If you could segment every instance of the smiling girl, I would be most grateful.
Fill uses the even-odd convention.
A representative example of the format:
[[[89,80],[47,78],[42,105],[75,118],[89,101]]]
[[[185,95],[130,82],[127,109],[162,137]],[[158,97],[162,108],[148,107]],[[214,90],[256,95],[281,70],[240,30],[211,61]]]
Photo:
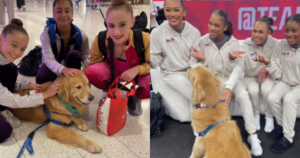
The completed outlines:
[[[166,113],[175,119],[183,122],[186,121],[190,121],[192,106],[191,100],[193,90],[193,86],[186,76],[187,69],[196,67],[202,64],[195,58],[190,56],[191,53],[194,53],[194,50],[199,49],[200,32],[188,22],[183,20],[184,16],[186,15],[186,11],[183,0],[166,0],[164,4],[164,13],[167,20],[159,26],[154,29],[151,33],[151,68],[155,68],[160,67],[161,72],[164,83],[173,90],[186,99],[185,104],[177,104],[171,107],[166,107]],[[165,93],[158,88],[157,91],[159,91],[163,98],[169,94]]]
[[[263,104],[266,110],[265,113],[266,122],[264,130],[269,133],[274,129],[273,113],[271,108],[268,103],[267,98],[269,94],[275,83],[273,79],[268,76],[270,76],[264,64],[256,62],[252,60],[256,54],[264,55],[268,58],[270,58],[278,41],[269,34],[273,32],[272,27],[273,19],[266,16],[259,19],[254,23],[252,33],[252,37],[246,39],[242,46],[242,50],[245,51],[245,76],[244,83],[249,93],[250,97],[253,107],[256,126],[256,130],[260,130],[260,118],[259,111],[260,113],[259,99],[259,95],[262,94],[263,100]]]
[[[19,119],[15,117],[6,109],[9,108],[23,108],[39,106],[39,105],[44,104],[44,100],[50,97],[55,95],[58,91],[58,83],[52,84],[45,92],[31,95],[21,96],[17,94],[13,94],[14,90],[21,90],[26,89],[39,90],[41,87],[41,85],[27,82],[25,81],[17,81],[18,69],[16,65],[13,62],[17,59],[23,56],[24,52],[27,47],[29,40],[28,35],[26,31],[22,26],[23,24],[21,20],[17,19],[13,19],[10,24],[5,27],[2,32],[0,38],[0,102],[0,144],[8,138],[9,138],[12,132],[12,127],[14,128],[19,127],[21,123]]]
[[[55,33],[56,41],[52,44],[50,41],[50,36],[49,27],[46,27],[40,38],[42,45],[42,52],[44,59],[44,64],[40,68],[37,74],[36,79],[36,83],[44,83],[49,81],[53,81],[59,76],[63,75],[67,77],[76,75],[80,71],[82,63],[84,64],[88,63],[89,51],[90,51],[88,42],[88,38],[82,30],[78,31],[76,25],[72,24],[73,12],[73,4],[71,0],[55,0],[53,3],[53,16],[55,20]],[[81,32],[82,43],[80,43],[75,37]]]
[[[115,77],[121,76],[120,78],[122,81],[129,82],[137,77],[139,88],[137,88],[136,93],[134,97],[136,104],[135,110],[128,108],[128,112],[132,115],[140,115],[143,111],[141,107],[141,99],[146,99],[150,98],[150,52],[150,38],[149,34],[144,32],[142,33],[145,51],[144,50],[144,55],[145,63],[138,56],[135,49],[133,31],[130,29],[134,26],[135,19],[133,16],[133,11],[131,5],[124,0],[113,0],[107,11],[106,16],[106,22],[108,29],[105,42],[107,48],[109,43],[109,39],[112,39],[114,47],[114,57],[109,57],[109,52],[107,52],[108,56],[108,60],[103,61],[103,55],[100,51],[98,44],[98,35],[95,39],[91,49],[90,58],[90,63],[87,64],[85,69],[83,70],[88,78],[91,84],[100,89],[104,90],[103,97],[104,99],[107,94],[108,85],[110,77],[110,73],[115,73]],[[110,60],[114,60],[115,70],[114,72],[111,72],[110,67]]]
[[[273,110],[276,120],[279,126],[275,126],[274,130],[268,135],[271,140],[278,140],[271,145],[271,150],[278,153],[282,153],[286,151],[293,146],[293,138],[295,134],[294,128],[297,115],[297,109],[300,104],[300,70],[299,72],[300,63],[300,14],[294,14],[287,19],[285,23],[285,39],[281,41],[276,45],[274,53],[272,55],[271,60],[265,56],[261,55],[257,55],[254,61],[258,61],[264,63],[267,71],[273,78],[280,81],[274,87],[271,91],[268,97],[268,101]]]

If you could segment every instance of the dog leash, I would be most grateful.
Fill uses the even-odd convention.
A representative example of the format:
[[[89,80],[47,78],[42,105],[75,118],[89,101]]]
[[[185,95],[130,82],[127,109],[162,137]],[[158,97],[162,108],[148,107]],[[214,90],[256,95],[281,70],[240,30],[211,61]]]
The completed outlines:
[[[43,105],[43,109],[46,115],[47,115],[47,119],[45,123],[44,123],[38,127],[33,131],[29,134],[22,147],[17,157],[18,158],[22,155],[24,149],[26,146],[27,151],[31,154],[35,153],[34,152],[32,145],[32,140],[34,136],[35,132],[44,126],[51,122],[57,125],[63,126],[64,124],[65,123],[52,119],[51,118],[49,112],[45,104]],[[56,113],[58,112],[54,112],[52,113]]]

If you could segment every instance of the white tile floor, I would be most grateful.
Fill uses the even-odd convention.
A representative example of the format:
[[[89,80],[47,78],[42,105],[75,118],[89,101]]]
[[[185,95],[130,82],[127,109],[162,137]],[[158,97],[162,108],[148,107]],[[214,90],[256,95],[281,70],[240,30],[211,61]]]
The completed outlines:
[[[150,138],[149,134],[150,126],[150,100],[143,100],[142,107],[144,111],[141,116],[135,117],[128,115],[126,125],[124,128],[113,136],[107,136],[101,133],[96,129],[95,120],[86,122],[90,129],[86,132],[79,131],[74,127],[69,127],[69,129],[81,134],[85,137],[92,140],[102,146],[103,152],[99,154],[92,154],[79,148],[63,145],[54,140],[51,140],[46,136],[45,127],[36,132],[32,145],[34,149],[34,154],[30,155],[26,150],[21,158],[64,158],[68,157],[77,158],[109,157],[116,158],[124,157],[128,158],[143,157],[150,157]],[[22,20],[25,28],[29,34],[30,40],[28,47],[24,55],[26,55],[36,45],[40,45],[40,35],[42,32],[45,25],[46,17],[52,17],[52,0],[26,0],[26,12],[15,12],[15,17]],[[74,3],[74,23],[86,33],[89,39],[90,46],[100,30],[104,30],[103,19],[99,10],[92,10],[84,6],[86,1],[82,0],[79,9]],[[17,157],[19,151],[29,133],[39,126],[33,123],[23,122],[19,128],[14,129],[12,136],[6,141],[0,145],[0,158],[12,158]],[[96,98],[89,106],[90,106],[89,110],[95,119],[96,112],[102,91],[93,87],[92,88]],[[149,18],[149,5],[142,5],[138,6],[134,6],[134,15],[138,15],[141,11],[145,11]],[[18,78],[34,81],[36,79],[20,76]],[[103,12],[106,12],[107,7],[102,7]],[[19,60],[14,63],[19,63]],[[2,30],[0,27],[0,33]]]

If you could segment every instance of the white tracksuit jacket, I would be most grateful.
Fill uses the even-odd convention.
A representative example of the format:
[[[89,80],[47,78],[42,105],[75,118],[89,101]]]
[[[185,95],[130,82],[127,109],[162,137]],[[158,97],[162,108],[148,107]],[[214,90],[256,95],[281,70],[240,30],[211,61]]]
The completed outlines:
[[[265,65],[267,70],[274,79],[279,79],[284,82],[290,85],[291,86],[295,86],[300,84],[300,49],[295,50],[295,49],[288,45],[288,44],[285,38],[284,40],[280,41],[276,46],[275,51],[272,55],[271,59],[271,63],[269,65]]]
[[[231,53],[237,50],[240,50],[240,46],[238,41],[235,37],[231,36],[230,40],[225,43],[220,50],[217,47],[213,41],[209,38],[209,34],[207,34],[200,38],[200,45],[202,53],[206,56],[206,61],[202,64],[212,71],[215,75],[224,77],[228,79],[225,84],[225,88],[232,90],[238,81],[243,75],[243,59],[238,58],[234,60],[229,60],[229,52]]]
[[[274,51],[274,49],[278,42],[279,41],[271,36],[268,36],[267,41],[263,47],[256,45],[252,40],[252,38],[247,38],[244,42],[242,46],[241,45],[242,50],[246,52],[244,56],[245,56],[245,76],[252,77],[256,77],[257,73],[259,72],[261,68],[265,66],[265,64],[258,62],[256,62],[252,60],[255,56],[257,54],[262,55],[268,58],[269,59],[271,59],[272,54]]]
[[[188,68],[193,68],[203,64],[196,59],[190,56],[191,53],[195,53],[192,48],[194,47],[200,50],[199,45],[200,36],[201,36],[199,31],[189,23],[185,21],[185,26],[181,34],[180,34],[171,28],[168,21],[165,21],[164,23],[154,29],[151,34],[150,64],[151,68],[155,68],[159,65],[162,71],[167,73],[186,72]]]

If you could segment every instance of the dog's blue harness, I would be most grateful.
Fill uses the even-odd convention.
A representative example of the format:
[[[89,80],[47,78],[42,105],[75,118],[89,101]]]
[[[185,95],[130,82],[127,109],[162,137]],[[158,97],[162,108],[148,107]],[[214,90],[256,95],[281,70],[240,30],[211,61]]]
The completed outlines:
[[[212,129],[218,125],[228,120],[226,119],[224,120],[222,120],[218,122],[215,124],[211,125],[202,132],[198,133],[197,134],[194,130],[194,135],[197,137],[203,137]],[[201,104],[196,105],[196,109],[201,109],[206,108],[206,110],[209,106],[210,105],[206,105],[199,103]],[[215,108],[216,107],[218,103],[222,102],[225,102],[225,100],[220,100],[219,102],[210,106],[212,106],[212,108]]]
[[[64,124],[65,123],[52,119],[51,118],[49,112],[45,104],[43,105],[43,109],[46,115],[47,115],[47,119],[46,122],[38,127],[33,131],[29,134],[20,151],[17,157],[18,158],[22,155],[24,149],[26,146],[27,151],[31,154],[35,153],[34,152],[32,145],[32,140],[35,133],[35,132],[44,126],[51,122],[57,125],[63,126]],[[53,113],[60,114],[56,112],[55,112],[51,112]]]
[[[200,133],[196,133],[194,130],[194,135],[197,137],[203,137],[212,129],[216,126],[228,120],[226,119],[224,120],[222,120],[218,122],[215,124],[211,125],[206,129],[202,132]]]

